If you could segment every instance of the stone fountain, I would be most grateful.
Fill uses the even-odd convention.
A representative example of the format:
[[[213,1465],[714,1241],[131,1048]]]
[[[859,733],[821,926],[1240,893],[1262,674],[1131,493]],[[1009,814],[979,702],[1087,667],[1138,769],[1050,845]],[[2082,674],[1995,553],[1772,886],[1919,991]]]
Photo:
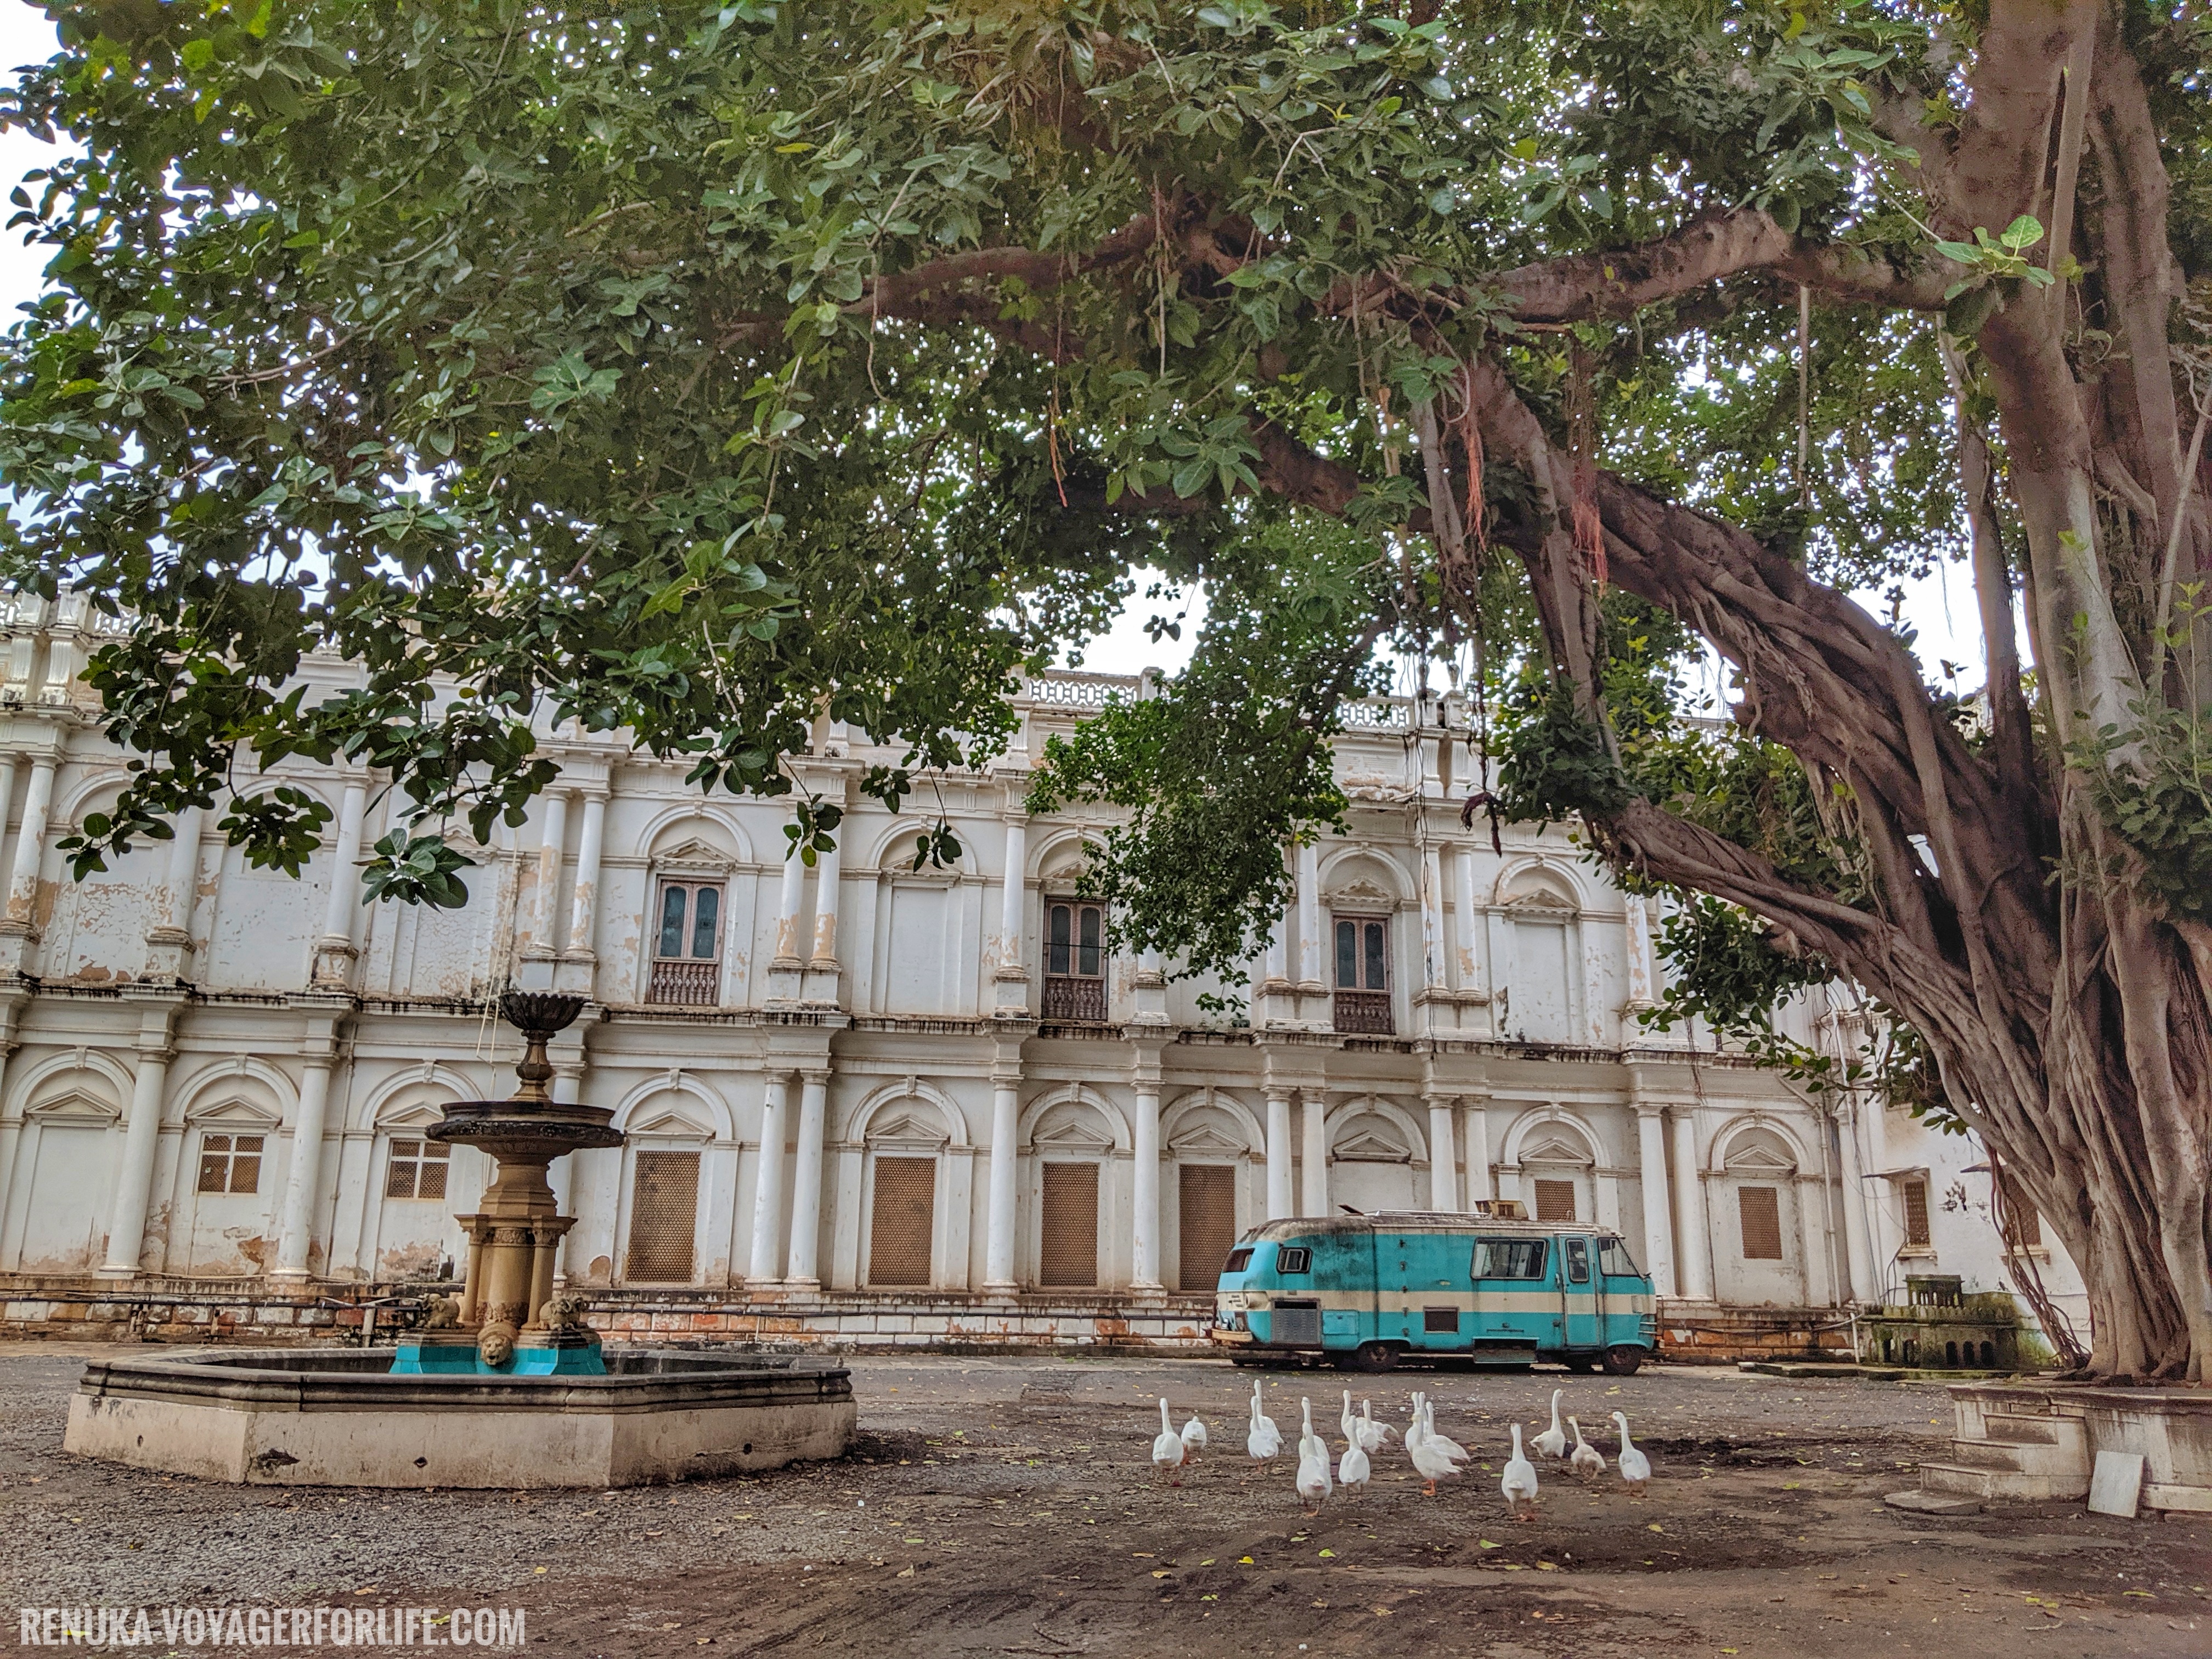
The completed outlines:
[[[458,1216],[471,1246],[460,1297],[434,1298],[428,1319],[396,1347],[219,1351],[92,1361],[71,1403],[64,1449],[141,1467],[238,1483],[374,1486],[600,1487],[737,1473],[843,1454],[857,1415],[847,1369],[824,1362],[603,1346],[586,1323],[584,1303],[553,1293],[556,1251],[574,1218],[562,1216],[546,1175],[553,1159],[574,1150],[622,1145],[607,1110],[553,1100],[546,1044],[581,1012],[580,998],[509,992],[501,1011],[525,1036],[518,1092],[507,1099],[453,1103],[430,1136],[486,1150],[497,1166],[476,1212]]]
[[[622,1145],[609,1110],[554,1101],[548,1086],[554,1074],[546,1048],[583,1011],[584,999],[552,993],[508,991],[501,1000],[501,1012],[526,1038],[516,1094],[504,1100],[453,1103],[428,1134],[432,1140],[477,1146],[495,1158],[497,1169],[476,1213],[457,1216],[469,1243],[465,1284],[459,1302],[433,1308],[433,1326],[400,1343],[394,1374],[600,1375],[605,1371],[599,1339],[584,1322],[582,1303],[553,1296],[557,1251],[574,1218],[561,1216],[547,1175],[551,1160],[573,1151]]]

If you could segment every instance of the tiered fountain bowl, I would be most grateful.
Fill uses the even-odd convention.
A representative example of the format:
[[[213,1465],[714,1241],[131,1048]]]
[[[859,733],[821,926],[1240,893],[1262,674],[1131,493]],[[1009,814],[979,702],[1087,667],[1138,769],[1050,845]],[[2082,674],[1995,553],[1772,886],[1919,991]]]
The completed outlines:
[[[546,1174],[552,1159],[575,1150],[622,1145],[607,1110],[552,1099],[547,1043],[582,1012],[581,998],[509,992],[501,1012],[526,1037],[514,1097],[452,1104],[430,1138],[483,1148],[497,1164],[477,1212],[456,1217],[471,1243],[461,1296],[435,1298],[424,1326],[392,1349],[283,1349],[93,1361],[71,1401],[64,1449],[143,1467],[240,1483],[382,1486],[606,1486],[738,1473],[843,1454],[857,1413],[846,1368],[818,1362],[603,1346],[586,1322],[587,1304],[554,1290],[557,1249],[574,1218],[561,1216]]]

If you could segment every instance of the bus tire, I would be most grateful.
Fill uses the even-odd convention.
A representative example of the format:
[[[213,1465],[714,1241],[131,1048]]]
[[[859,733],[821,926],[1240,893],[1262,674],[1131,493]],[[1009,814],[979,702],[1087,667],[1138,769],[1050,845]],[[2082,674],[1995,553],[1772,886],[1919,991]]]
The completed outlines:
[[[1636,1346],[1620,1346],[1607,1349],[1603,1362],[1604,1370],[1608,1375],[1627,1376],[1636,1374],[1645,1357],[1644,1350]]]
[[[1398,1351],[1390,1344],[1375,1341],[1363,1344],[1352,1357],[1352,1369],[1368,1373],[1379,1373],[1393,1370],[1397,1363]]]

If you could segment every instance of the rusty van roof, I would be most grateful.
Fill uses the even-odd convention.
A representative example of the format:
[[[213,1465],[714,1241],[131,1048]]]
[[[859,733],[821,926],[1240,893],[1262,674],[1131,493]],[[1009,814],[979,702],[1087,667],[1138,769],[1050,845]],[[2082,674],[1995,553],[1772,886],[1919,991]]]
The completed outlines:
[[[1619,1237],[1616,1229],[1578,1223],[1546,1222],[1526,1218],[1492,1217],[1455,1212],[1382,1212],[1356,1215],[1277,1218],[1247,1230],[1238,1242],[1246,1243],[1396,1231],[1442,1233],[1522,1234],[1546,1237],[1565,1232],[1596,1238]]]

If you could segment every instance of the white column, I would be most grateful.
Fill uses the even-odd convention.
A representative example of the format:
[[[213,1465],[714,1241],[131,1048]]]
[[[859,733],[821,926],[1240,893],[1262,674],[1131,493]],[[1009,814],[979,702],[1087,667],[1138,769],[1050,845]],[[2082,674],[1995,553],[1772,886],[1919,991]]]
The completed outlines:
[[[1312,842],[1303,842],[1296,848],[1297,899],[1299,931],[1299,979],[1303,990],[1326,990],[1324,951],[1319,899],[1318,848]]]
[[[1880,1291],[1876,1279],[1868,1215],[1870,1195],[1867,1190],[1858,1140],[1857,1116],[1863,1107],[1863,1098],[1853,1094],[1850,1109],[1838,1115],[1837,1124],[1843,1188],[1842,1197],[1850,1297],[1855,1302],[1869,1304],[1877,1300]]]
[[[173,823],[173,836],[168,850],[156,929],[189,933],[197,885],[198,855],[203,813],[198,806],[187,806],[178,812]]]
[[[985,1292],[1012,1296],[1019,1289],[1014,1276],[1018,1078],[1003,1075],[994,1079],[994,1097],[988,1184]]]
[[[1678,1295],[1672,1245],[1672,1224],[1667,1175],[1664,1115],[1662,1107],[1638,1103],[1636,1107],[1640,1160],[1640,1192],[1644,1224],[1644,1267],[1653,1279],[1657,1295],[1670,1298]]]
[[[1807,1306],[1815,1308],[1832,1307],[1840,1300],[1831,1285],[1826,1182],[1818,1172],[1800,1170],[1795,1184],[1799,1209],[1803,1254],[1803,1278]]]
[[[1443,882],[1440,849],[1433,843],[1425,848],[1422,857],[1420,899],[1423,947],[1423,981],[1425,991],[1436,992],[1446,988],[1446,973]]]
[[[802,1087],[793,1182],[791,1233],[786,1283],[798,1288],[818,1289],[817,1260],[823,1164],[823,1139],[828,1073],[811,1069],[802,1073]]]
[[[34,757],[7,893],[4,921],[16,933],[29,933],[34,925],[37,892],[57,763],[50,755]]]
[[[1132,1289],[1139,1292],[1158,1292],[1163,1288],[1160,1274],[1160,1201],[1159,1089],[1157,1082],[1139,1079],[1134,1086],[1135,1113],[1133,1133]]]
[[[310,1055],[305,1063],[281,1212],[276,1265],[272,1278],[301,1281],[309,1277],[309,1266],[332,1060],[329,1055]]]
[[[766,1077],[753,1218],[750,1281],[761,1285],[780,1280],[782,1181],[785,1149],[788,1075],[779,1071]]]
[[[556,949],[558,883],[565,856],[566,823],[569,792],[558,790],[547,793],[537,866],[537,886],[531,915],[531,935],[526,948],[531,955],[550,957]]]
[[[1676,1108],[1673,1116],[1674,1136],[1674,1188],[1676,1229],[1680,1249],[1678,1260],[1678,1289],[1680,1297],[1692,1301],[1710,1301],[1714,1294],[1704,1182],[1700,1175],[1694,1115],[1687,1108]]]
[[[18,757],[13,753],[0,757],[0,846],[4,846],[6,822],[9,810],[12,804],[14,783],[18,766]]]
[[[775,951],[775,965],[788,968],[804,966],[800,951],[799,913],[803,901],[805,866],[795,853],[786,858],[781,871]]]
[[[817,857],[813,939],[809,967],[817,969],[834,969],[838,966],[836,948],[842,879],[842,842]]]
[[[1631,894],[1625,896],[1627,988],[1626,1000],[1632,1011],[1653,1006],[1656,997],[1653,952],[1646,902],[1642,896]],[[1624,1042],[1632,1044],[1640,1039],[1641,1026],[1624,1030]]]
[[[1006,819],[1004,854],[1005,860],[995,966],[1001,969],[1025,968],[1023,952],[1026,883],[1026,817],[1012,816]]]
[[[343,793],[337,837],[331,851],[332,880],[325,907],[323,930],[325,939],[349,943],[359,886],[354,866],[359,854],[366,800],[366,785],[361,782],[349,783]]]
[[[1325,1100],[1320,1090],[1304,1091],[1302,1097],[1302,1134],[1303,1188],[1301,1213],[1308,1217],[1322,1217],[1329,1215],[1327,1170],[1328,1141]]]
[[[585,799],[565,956],[595,961],[596,902],[603,853],[607,795],[591,792]]]
[[[147,1220],[165,1094],[167,1049],[141,1048],[136,1073],[121,1164],[112,1210],[107,1255],[99,1276],[127,1279],[137,1275]]]
[[[1470,844],[1458,847],[1454,860],[1455,885],[1457,984],[1462,991],[1482,989],[1480,937],[1480,919],[1476,909],[1475,850]]]
[[[1267,1216],[1270,1220],[1296,1214],[1292,1189],[1292,1152],[1291,1119],[1291,1104],[1288,1090],[1275,1090],[1267,1094]]]
[[[1467,1172],[1467,1197],[1470,1208],[1475,1202],[1490,1200],[1494,1197],[1488,1149],[1486,1104],[1480,1100],[1467,1103],[1463,1109],[1464,1132],[1462,1140]]]
[[[1452,1213],[1460,1210],[1452,1107],[1448,1102],[1431,1100],[1429,1109],[1432,1209]]]

